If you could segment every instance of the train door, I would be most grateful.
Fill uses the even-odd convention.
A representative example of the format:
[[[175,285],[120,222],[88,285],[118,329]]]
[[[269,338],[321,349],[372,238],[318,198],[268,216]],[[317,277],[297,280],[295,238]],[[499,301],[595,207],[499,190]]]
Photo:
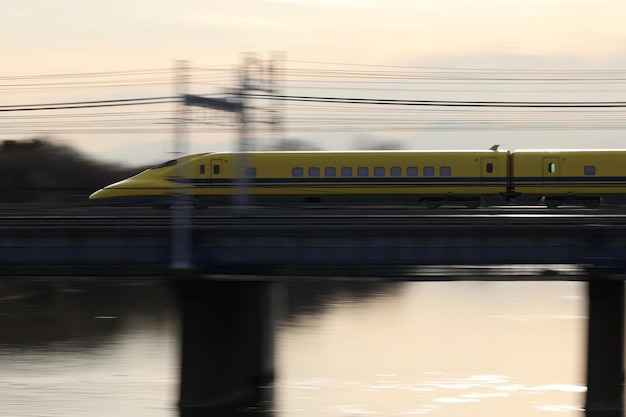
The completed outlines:
[[[211,159],[211,171],[210,169],[211,184],[213,187],[221,185],[222,174],[223,168],[223,159]]]
[[[559,181],[560,175],[560,157],[543,157],[543,183],[544,187],[556,187],[560,185]]]
[[[482,186],[487,187],[493,187],[497,186],[498,168],[498,158],[481,158],[481,182]]]

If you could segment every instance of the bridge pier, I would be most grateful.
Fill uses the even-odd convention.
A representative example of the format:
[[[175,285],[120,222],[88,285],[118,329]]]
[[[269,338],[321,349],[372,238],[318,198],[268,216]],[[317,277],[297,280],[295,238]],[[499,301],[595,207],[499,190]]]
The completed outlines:
[[[590,271],[588,285],[587,384],[586,402],[585,403],[586,417],[623,417],[624,354],[624,281],[622,277],[611,279],[609,270],[598,269]]]
[[[181,367],[178,411],[181,417],[191,417],[211,415],[229,415],[233,416],[251,406],[257,407],[273,400],[272,388],[258,388],[273,380],[274,374],[272,284],[267,282],[213,281],[188,276],[175,278],[173,284],[178,290],[182,327]],[[267,415],[257,409],[256,415]]]

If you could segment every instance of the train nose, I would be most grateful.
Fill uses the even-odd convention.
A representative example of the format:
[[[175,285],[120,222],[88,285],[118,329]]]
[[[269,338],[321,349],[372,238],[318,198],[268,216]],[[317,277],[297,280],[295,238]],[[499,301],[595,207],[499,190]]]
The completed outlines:
[[[131,183],[131,179],[127,179],[106,186],[96,191],[89,196],[89,200],[109,200],[113,198],[117,198],[123,196]]]
[[[167,199],[171,194],[171,189],[167,189],[167,184],[150,180],[146,180],[139,178],[129,178],[106,186],[94,192],[89,196],[89,200],[101,203],[125,204],[128,203],[139,203],[143,204],[157,202],[163,199]]]
[[[89,200],[96,200],[104,198],[106,198],[108,193],[106,189],[99,189],[99,190],[94,192],[89,196]]]
[[[108,186],[94,192],[89,196],[89,200],[96,200],[100,201],[113,199],[118,198],[121,196],[118,189],[112,188]]]

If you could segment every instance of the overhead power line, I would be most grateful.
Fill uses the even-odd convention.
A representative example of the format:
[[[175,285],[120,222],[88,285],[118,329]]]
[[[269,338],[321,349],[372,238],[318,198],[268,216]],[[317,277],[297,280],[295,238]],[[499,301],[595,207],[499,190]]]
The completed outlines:
[[[175,97],[148,97],[146,98],[120,99],[112,100],[85,101],[81,102],[52,103],[23,105],[16,105],[0,106],[0,112],[32,111],[47,110],[78,109],[88,108],[109,107],[155,104],[172,103],[178,99]]]
[[[291,65],[277,69],[280,86],[274,93],[245,94],[250,112],[249,122],[256,133],[273,127],[265,125],[272,111],[279,112],[285,131],[290,133],[344,131],[375,132],[446,130],[487,131],[491,130],[626,129],[626,101],[622,101],[626,80],[626,70],[511,70],[394,66],[285,61]],[[37,132],[126,134],[131,133],[168,133],[177,119],[167,104],[181,101],[180,97],[171,96],[172,69],[145,69],[147,70],[0,77],[0,135],[27,134]],[[239,74],[230,66],[190,68],[190,91],[216,93],[220,97],[236,97],[242,88]],[[237,119],[213,110],[193,109],[189,113],[189,126],[195,132],[232,132],[237,126]],[[120,94],[133,98],[109,99]],[[564,102],[563,92],[573,100]],[[268,101],[276,106],[269,110]],[[258,74],[261,80],[268,74]]]
[[[326,103],[359,104],[388,105],[405,106],[427,106],[450,107],[498,107],[521,108],[614,108],[626,107],[626,102],[542,102],[538,101],[532,102],[464,101],[411,100],[383,99],[351,98],[310,96],[291,96],[259,94],[249,94],[245,97],[270,99],[275,100]]]
[[[454,107],[482,107],[505,108],[626,108],[626,102],[542,102],[538,101],[530,102],[480,101],[430,100],[367,99],[363,98],[309,96],[298,96],[263,94],[247,94],[246,97],[251,98],[298,102],[308,102],[338,104],[376,105],[411,106]],[[0,106],[0,112],[34,111],[109,107],[172,103],[181,99],[174,96],[164,96],[162,97],[149,97],[121,99],[74,102],[51,103],[20,105],[12,105]]]

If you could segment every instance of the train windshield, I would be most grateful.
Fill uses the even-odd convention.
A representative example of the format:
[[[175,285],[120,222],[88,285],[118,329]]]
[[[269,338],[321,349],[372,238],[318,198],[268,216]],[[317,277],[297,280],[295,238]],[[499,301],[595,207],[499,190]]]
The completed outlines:
[[[157,165],[149,168],[150,169],[156,169],[173,166],[177,164],[178,162],[178,160],[174,159],[175,160],[170,160],[168,161]]]

